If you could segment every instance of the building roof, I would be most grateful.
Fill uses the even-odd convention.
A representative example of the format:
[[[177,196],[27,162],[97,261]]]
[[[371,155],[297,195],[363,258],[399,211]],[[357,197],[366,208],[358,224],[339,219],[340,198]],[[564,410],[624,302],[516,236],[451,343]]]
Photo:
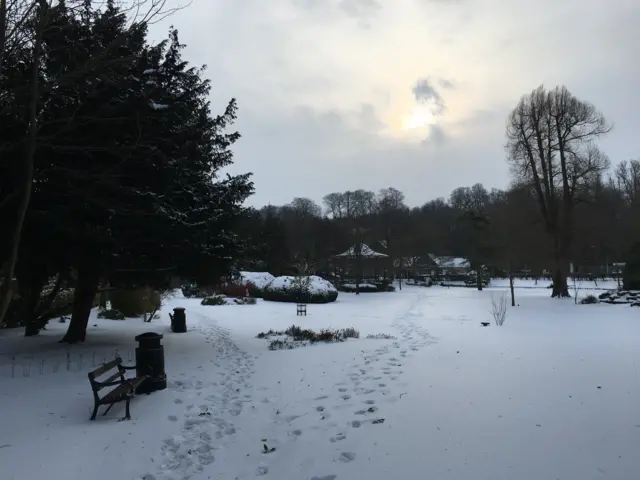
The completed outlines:
[[[470,264],[469,260],[461,257],[447,256],[437,256],[433,254],[429,254],[429,256],[436,264],[440,268],[470,268]]]
[[[374,251],[366,244],[362,243],[360,247],[359,255],[356,248],[356,245],[351,246],[349,249],[342,253],[334,256],[337,257],[349,257],[353,258],[358,256],[365,258],[383,258],[388,257],[388,255]]]

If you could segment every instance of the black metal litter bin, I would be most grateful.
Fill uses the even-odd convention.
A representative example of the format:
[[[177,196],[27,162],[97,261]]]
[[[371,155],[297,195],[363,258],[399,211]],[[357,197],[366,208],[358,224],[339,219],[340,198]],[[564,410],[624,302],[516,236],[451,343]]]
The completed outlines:
[[[186,319],[185,308],[178,307],[173,309],[174,313],[173,315],[169,314],[171,321],[171,330],[176,333],[183,333],[187,331],[186,323]]]
[[[164,349],[161,343],[163,335],[153,332],[148,332],[136,336],[135,339],[140,345],[136,348],[136,372],[137,376],[141,376],[145,375],[149,377],[136,389],[136,394],[150,393],[154,391],[165,389],[167,386],[167,379],[165,371],[164,356]]]

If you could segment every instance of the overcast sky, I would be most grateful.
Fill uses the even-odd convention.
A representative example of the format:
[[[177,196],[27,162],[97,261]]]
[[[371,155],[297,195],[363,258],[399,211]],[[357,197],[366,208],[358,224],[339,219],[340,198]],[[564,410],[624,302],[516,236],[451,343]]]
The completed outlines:
[[[574,95],[594,103],[616,127],[600,144],[613,162],[640,157],[640,0],[294,0],[192,0],[192,5],[153,30],[155,37],[171,23],[179,29],[181,41],[187,44],[186,59],[194,64],[207,64],[213,87],[211,98],[214,111],[222,111],[230,97],[238,98],[239,116],[236,126],[243,138],[236,144],[233,173],[253,171],[256,191],[250,202],[254,206],[287,204],[295,196],[309,197],[319,202],[326,193],[362,188],[375,191],[392,185],[405,193],[408,204],[417,206],[437,196],[447,197],[454,188],[480,182],[489,187],[505,188],[509,181],[504,149],[504,120],[519,98],[543,82],[548,88],[564,83]]]

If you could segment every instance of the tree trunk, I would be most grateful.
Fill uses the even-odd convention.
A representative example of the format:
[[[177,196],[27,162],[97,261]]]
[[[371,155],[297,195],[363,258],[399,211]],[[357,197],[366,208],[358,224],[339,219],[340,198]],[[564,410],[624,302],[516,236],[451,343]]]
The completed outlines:
[[[511,306],[514,307],[515,307],[515,295],[514,288],[513,275],[510,269],[509,274],[510,291],[511,295]]]
[[[38,127],[37,118],[39,98],[39,64],[41,56],[43,32],[47,14],[42,7],[39,16],[33,54],[33,62],[30,81],[29,118],[29,124],[26,141],[27,145],[22,182],[18,187],[20,191],[20,200],[14,224],[10,230],[8,243],[9,257],[6,280],[0,288],[0,324],[3,320],[12,298],[12,282],[17,261],[22,230],[31,198],[34,169],[34,162]],[[42,2],[44,8],[47,2]]]
[[[100,275],[92,265],[88,266],[79,268],[77,272],[77,277],[72,314],[68,329],[61,343],[69,343],[71,344],[85,341],[86,333],[89,318],[95,297],[97,293]]]
[[[568,256],[569,249],[571,242],[571,238],[568,233],[570,230],[566,223],[562,231],[557,232],[554,241],[554,264],[552,298],[570,298],[568,287],[568,268],[569,263]]]
[[[7,32],[8,28],[7,21],[7,4],[6,0],[0,0],[0,75],[2,72],[4,63],[5,53],[6,55],[5,49],[7,38]]]
[[[566,262],[561,256],[557,256],[555,260],[554,270],[553,277],[553,281],[552,298],[569,298],[570,296],[568,289],[566,268],[565,267]]]
[[[478,291],[482,291],[483,290],[482,281],[481,270],[479,267],[476,271],[476,275],[477,289]]]
[[[38,313],[38,306],[43,289],[45,281],[37,277],[37,275],[28,275],[24,282],[19,279],[19,290],[21,297],[24,296],[23,311],[26,337],[37,335],[41,328]],[[20,286],[24,283],[24,287]]]

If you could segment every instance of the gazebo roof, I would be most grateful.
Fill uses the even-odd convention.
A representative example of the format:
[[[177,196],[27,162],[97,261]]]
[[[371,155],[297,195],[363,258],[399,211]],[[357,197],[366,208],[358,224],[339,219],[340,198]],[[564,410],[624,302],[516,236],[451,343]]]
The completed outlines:
[[[334,256],[337,257],[347,257],[351,258],[359,256],[363,258],[384,258],[388,257],[388,255],[374,251],[366,244],[362,243],[360,249],[359,255],[357,254],[356,249],[356,245],[351,246],[349,249],[342,253]]]

